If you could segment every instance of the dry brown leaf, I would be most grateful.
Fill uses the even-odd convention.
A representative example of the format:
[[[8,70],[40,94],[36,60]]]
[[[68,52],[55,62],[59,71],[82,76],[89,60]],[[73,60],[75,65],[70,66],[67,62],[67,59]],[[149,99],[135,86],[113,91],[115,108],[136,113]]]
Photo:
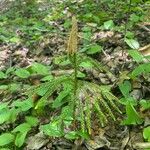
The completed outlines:
[[[147,45],[139,49],[139,52],[143,53],[141,54],[145,56],[150,56],[150,44]]]

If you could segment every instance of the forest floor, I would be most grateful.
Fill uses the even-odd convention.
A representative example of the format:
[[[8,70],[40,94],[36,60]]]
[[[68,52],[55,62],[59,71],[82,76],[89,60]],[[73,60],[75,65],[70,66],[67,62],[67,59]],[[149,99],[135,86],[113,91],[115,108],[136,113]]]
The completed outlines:
[[[88,79],[101,85],[111,85],[113,94],[119,98],[121,98],[121,95],[119,91],[118,84],[123,80],[128,79],[127,74],[134,69],[137,65],[129,55],[127,51],[129,49],[127,44],[125,44],[124,39],[124,33],[111,30],[99,29],[92,23],[84,23],[79,22],[79,47],[82,47],[79,51],[84,51],[88,55],[99,62],[108,67],[112,74],[113,74],[113,78],[104,72],[98,73],[91,69],[86,71],[88,74]],[[29,134],[26,141],[26,146],[22,149],[26,150],[35,149],[36,145],[41,150],[51,150],[55,149],[60,150],[75,149],[82,150],[94,150],[99,149],[106,150],[104,149],[117,150],[137,150],[143,149],[147,146],[144,142],[143,135],[143,128],[150,125],[150,110],[143,111],[138,108],[138,112],[144,119],[143,123],[138,125],[121,125],[121,121],[125,115],[118,115],[116,121],[114,122],[110,120],[106,126],[102,128],[97,125],[97,121],[95,120],[92,134],[91,139],[85,140],[80,139],[74,140],[67,140],[63,138],[47,138],[41,133],[34,132],[34,131]],[[66,48],[68,36],[68,32],[70,28],[66,30],[63,23],[66,21],[62,18],[59,20],[51,22],[53,27],[58,30],[53,32],[43,34],[42,38],[36,42],[31,46],[27,46],[20,42],[13,43],[1,42],[0,45],[0,70],[6,70],[11,67],[19,68],[26,67],[30,66],[33,62],[38,62],[49,66],[53,66],[52,72],[55,76],[59,75],[60,71],[57,67],[57,65],[53,64],[53,60],[57,57],[66,53]],[[132,31],[140,44],[139,50],[143,55],[148,56],[150,55],[150,24],[138,23]],[[131,95],[133,97],[138,101],[142,99],[149,99],[150,79],[140,78],[132,90]],[[103,47],[102,51],[99,53],[95,53],[91,54],[85,50],[83,49],[83,42],[85,39],[83,31],[83,26],[88,30],[89,28],[92,29],[90,39],[90,43],[102,43]],[[1,99],[0,101],[5,102],[12,101],[13,99],[17,99],[22,96],[23,90],[21,89],[16,93],[11,94],[2,90],[0,91]],[[9,123],[8,126],[4,125],[0,126],[0,131],[8,130],[12,127]],[[20,37],[25,35],[19,28],[15,30],[15,34]],[[1,85],[5,83],[11,82],[16,79],[13,75],[10,81],[6,79],[0,81]],[[125,110],[124,106],[120,106],[123,113],[125,114]],[[33,80],[40,80],[41,77],[36,76]],[[45,123],[46,118],[42,118],[41,123],[42,125],[42,119]]]

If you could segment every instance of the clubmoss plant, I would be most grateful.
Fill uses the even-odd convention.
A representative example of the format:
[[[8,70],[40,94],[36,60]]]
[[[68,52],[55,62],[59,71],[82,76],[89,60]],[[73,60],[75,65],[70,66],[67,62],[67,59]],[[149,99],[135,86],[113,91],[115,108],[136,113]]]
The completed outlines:
[[[58,96],[51,102],[53,108],[57,109],[62,110],[60,115],[52,118],[49,124],[43,125],[41,129],[48,135],[53,136],[52,132],[47,133],[47,131],[54,127],[62,125],[60,128],[64,130],[65,126],[72,126],[73,130],[81,129],[82,133],[86,133],[91,134],[92,130],[92,114],[96,112],[97,117],[99,120],[101,126],[104,126],[107,122],[109,117],[115,120],[115,117],[113,111],[115,110],[120,113],[121,113],[118,107],[118,98],[113,95],[110,90],[111,88],[108,86],[99,85],[93,82],[87,81],[83,78],[79,78],[80,68],[80,64],[84,62],[90,64],[95,70],[110,73],[104,66],[97,61],[85,55],[80,53],[77,51],[78,47],[78,32],[77,19],[74,17],[72,17],[72,28],[69,37],[67,51],[67,56],[70,63],[74,71],[71,74],[58,76],[54,77],[54,80],[43,83],[29,90],[28,95],[30,98],[35,93],[41,96],[36,105],[34,109],[43,109],[47,105],[49,105],[50,97],[57,90]],[[61,136],[66,134],[65,131],[62,133],[56,135]],[[66,59],[66,56],[62,56],[62,58]]]

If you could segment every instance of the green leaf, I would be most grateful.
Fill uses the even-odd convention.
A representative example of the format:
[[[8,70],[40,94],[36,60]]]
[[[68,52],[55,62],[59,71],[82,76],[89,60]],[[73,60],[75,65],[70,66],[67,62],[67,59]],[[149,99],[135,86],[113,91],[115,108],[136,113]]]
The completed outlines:
[[[71,91],[71,89],[65,89],[65,90],[60,92],[58,96],[55,100],[52,105],[53,108],[57,108],[61,106],[65,103],[66,103],[66,100],[63,99],[66,98],[69,94]]]
[[[55,78],[51,75],[49,75],[41,79],[41,81],[51,81]]]
[[[81,72],[79,70],[77,76],[79,78],[85,78],[86,76],[87,75]]]
[[[128,97],[126,98],[121,98],[120,101],[121,104],[126,105],[130,104],[134,106],[138,105],[137,104],[137,101],[132,97]]]
[[[129,81],[125,81],[119,85],[119,88],[124,97],[126,97],[126,98],[130,96],[129,93],[131,90],[131,83]]]
[[[79,138],[79,136],[76,131],[70,131],[72,132],[67,132],[69,133],[65,134],[65,138],[71,140]]]
[[[73,111],[71,107],[70,106],[66,106],[62,108],[62,111],[60,116],[62,120],[72,121],[73,119]]]
[[[3,109],[8,107],[8,102],[0,102],[0,111]]]
[[[9,122],[13,123],[15,120],[16,122],[17,116],[19,114],[20,110],[15,108],[11,108],[9,111],[10,113]]]
[[[150,143],[150,126],[149,126],[145,128],[144,127],[143,135],[144,139],[148,140]]]
[[[134,38],[134,33],[129,31],[127,31],[125,36],[127,37],[125,38],[132,39]]]
[[[141,107],[145,110],[150,109],[150,101],[148,100],[144,100],[143,98],[140,102]]]
[[[15,71],[15,67],[11,67],[6,70],[6,74],[8,75],[13,72]]]
[[[7,75],[1,71],[0,72],[0,79],[4,79],[7,78]]]
[[[141,62],[143,59],[143,55],[139,52],[136,50],[128,50],[129,55],[137,62]]]
[[[0,85],[0,90],[6,90],[10,87],[8,85]]]
[[[133,125],[142,124],[143,120],[142,120],[137,112],[133,106],[134,105],[129,104],[127,106],[126,104],[126,109],[127,119],[122,122],[123,125]]]
[[[1,110],[0,111],[0,124],[2,124],[7,121],[9,121],[11,113],[10,112],[8,108],[6,108]]]
[[[26,135],[27,135],[27,132],[20,132],[19,134],[18,132],[15,140],[15,145],[18,147],[20,147],[24,144]]]
[[[16,75],[21,78],[27,78],[31,75],[30,74],[26,69],[20,68],[21,69],[17,69],[15,72]]]
[[[39,121],[36,117],[30,116],[26,116],[25,119],[27,123],[33,127],[38,125]]]
[[[98,53],[102,51],[102,47],[101,46],[97,44],[93,44],[92,46],[91,44],[87,50],[87,54],[94,54]]]
[[[19,43],[20,42],[20,38],[16,37],[14,37],[10,39],[10,42],[15,43]]]
[[[143,73],[150,73],[150,63],[146,63],[142,64],[137,67],[133,70],[131,74],[131,78],[135,78],[137,76],[141,75]]]
[[[82,62],[78,65],[81,67],[86,68],[92,68],[93,66],[93,64],[88,61],[84,62]]]
[[[32,100],[30,99],[26,99],[28,100],[22,100],[24,101],[18,100],[14,101],[12,104],[12,106],[14,106],[18,108],[22,111],[26,111],[33,107],[34,105]]]
[[[131,14],[130,16],[130,20],[133,22],[137,22],[140,21],[140,17],[135,14]]]
[[[90,138],[88,133],[86,132],[81,131],[77,131],[78,135],[84,139],[89,139]]]
[[[15,91],[20,90],[21,86],[21,84],[11,83],[13,84],[9,84],[9,90],[12,92],[17,92]]]
[[[40,130],[42,131],[47,135],[55,137],[59,137],[63,136],[63,131],[62,131],[60,122],[56,121],[45,125],[40,126]]]
[[[20,133],[28,132],[31,128],[30,124],[27,123],[23,123],[19,125],[11,132],[15,133],[13,132],[22,132]]]
[[[135,49],[139,49],[140,45],[139,45],[138,41],[137,41],[133,39],[127,39],[126,37],[125,41],[130,48]]]
[[[114,25],[114,24],[113,20],[109,20],[109,21],[104,22],[104,29],[109,30],[109,29],[113,29]]]
[[[32,70],[38,74],[44,75],[49,73],[48,68],[45,66],[39,63],[35,63],[33,64],[32,65]]]
[[[0,135],[0,146],[3,146],[8,144],[14,141],[14,137],[15,139],[14,135],[13,135],[10,133],[4,133]]]

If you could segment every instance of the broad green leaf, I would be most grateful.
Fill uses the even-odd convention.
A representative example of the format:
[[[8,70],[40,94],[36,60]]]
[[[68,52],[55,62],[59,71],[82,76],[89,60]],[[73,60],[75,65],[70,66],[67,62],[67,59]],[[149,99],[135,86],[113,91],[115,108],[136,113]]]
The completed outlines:
[[[114,25],[114,24],[113,20],[109,20],[109,21],[104,22],[104,27],[106,30],[113,29]]]
[[[92,68],[93,66],[93,64],[88,61],[84,62],[81,62],[79,66],[85,68]]]
[[[70,131],[72,132],[67,132],[69,133],[65,134],[65,138],[71,140],[79,138],[79,136],[76,131]]]
[[[79,70],[77,76],[79,78],[85,78],[86,76],[87,75],[81,72]]]
[[[7,78],[7,75],[1,71],[0,72],[0,79],[4,79]]]
[[[101,46],[97,44],[93,44],[92,46],[91,44],[87,50],[87,54],[94,54],[98,53],[102,51],[102,47]]]
[[[131,76],[133,78],[134,78],[142,74],[143,73],[150,73],[150,63],[145,63],[143,64],[142,64],[137,67],[132,71]]]
[[[15,138],[13,134],[9,133],[4,133],[0,135],[0,146],[4,146],[14,141],[14,137]]]
[[[127,37],[125,38],[132,39],[134,38],[134,33],[129,31],[127,31],[125,36]]]
[[[125,98],[129,97],[129,93],[131,90],[131,83],[129,81],[125,81],[119,85],[119,88],[124,97],[127,97]]]
[[[62,108],[62,111],[60,117],[63,119],[61,120],[65,120],[72,121],[73,119],[73,110],[70,106],[66,106]]]
[[[69,59],[65,60],[60,63],[58,64],[62,66],[66,66],[70,64],[71,64]]]
[[[55,137],[59,137],[63,136],[63,131],[62,131],[60,122],[56,121],[57,122],[53,122],[45,125],[40,126],[40,130],[42,131],[47,135]]]
[[[20,42],[20,38],[16,37],[14,37],[10,39],[10,42],[15,43],[19,43]]]
[[[0,85],[0,90],[6,90],[10,87],[8,85]]]
[[[27,132],[31,129],[31,125],[27,123],[23,123],[19,125],[14,129],[13,130],[12,132],[14,133],[15,132],[21,132],[22,133]]]
[[[128,50],[129,55],[137,62],[141,62],[143,59],[143,55],[139,52],[136,50]]]
[[[25,119],[27,123],[33,127],[38,125],[39,121],[37,118],[37,117],[30,116],[26,116]]]
[[[15,91],[20,90],[21,86],[21,84],[11,83],[13,84],[9,84],[9,90],[12,92],[17,92]]]
[[[47,66],[45,66],[39,63],[36,63],[32,64],[32,70],[38,74],[40,74],[44,75],[49,73]]]
[[[142,99],[140,102],[141,107],[145,110],[148,109],[150,109],[150,100],[146,100]]]
[[[133,106],[134,105],[129,104],[127,106],[126,104],[126,109],[127,119],[126,119],[121,123],[124,125],[133,125],[142,124],[143,120],[142,120],[137,112]]]
[[[17,116],[19,114],[20,110],[15,108],[11,108],[9,111],[10,113],[9,122],[13,123],[15,120],[16,122]]]
[[[21,132],[17,133],[17,135],[15,141],[15,145],[18,147],[20,147],[24,144],[26,135],[27,135],[27,132]]]
[[[66,100],[63,99],[65,98],[70,94],[71,90],[72,89],[66,89],[63,91],[61,91],[55,100],[52,105],[53,108],[57,108],[61,106],[65,103],[66,103]]]
[[[8,102],[0,102],[0,111],[3,109],[8,107]]]
[[[51,75],[49,75],[41,79],[41,81],[51,81],[55,78]]]
[[[34,105],[32,100],[30,99],[26,99],[28,100],[22,100],[24,101],[18,100],[14,101],[12,104],[12,106],[14,106],[18,108],[22,111],[26,111],[33,107]]]
[[[17,69],[15,72],[16,75],[21,78],[27,78],[31,75],[30,74],[26,69],[20,68],[21,69]]]
[[[126,98],[121,98],[120,101],[121,104],[126,105],[130,104],[134,106],[138,105],[137,104],[137,101],[132,97],[128,97]]]
[[[7,75],[15,71],[15,67],[11,67],[7,69],[6,72]]]
[[[150,126],[149,126],[145,128],[144,127],[143,135],[144,139],[148,140],[150,143]]]
[[[130,17],[130,19],[132,22],[136,22],[140,21],[140,17],[139,16],[135,14],[131,14]]]
[[[86,132],[81,131],[77,131],[77,134],[84,139],[89,139],[90,138],[88,133]]]
[[[6,109],[1,109],[0,112],[0,124],[4,124],[2,123],[9,121],[11,113],[9,110],[10,109],[4,108]]]
[[[133,39],[127,39],[126,37],[125,41],[130,48],[135,49],[139,49],[140,45],[139,45],[138,41],[137,41]]]

